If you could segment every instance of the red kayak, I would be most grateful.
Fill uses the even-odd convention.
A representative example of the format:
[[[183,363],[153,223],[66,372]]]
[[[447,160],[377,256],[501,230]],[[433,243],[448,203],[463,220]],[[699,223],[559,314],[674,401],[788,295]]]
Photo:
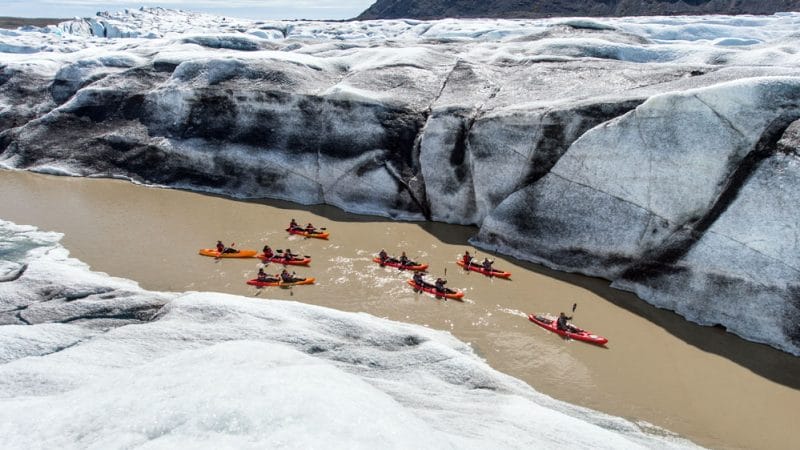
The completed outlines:
[[[264,262],[272,262],[284,265],[307,265],[311,262],[311,258],[306,258],[296,257],[288,260],[281,256],[274,256],[270,258],[265,258],[263,253],[260,253],[255,256],[260,259]]]
[[[426,270],[429,266],[428,264],[423,264],[413,263],[409,265],[403,265],[398,261],[394,261],[388,260],[382,263],[380,257],[376,257],[372,260],[382,266],[394,267],[403,270],[422,271]]]
[[[316,281],[314,277],[308,278],[298,279],[294,281],[290,282],[284,282],[274,278],[272,278],[272,281],[261,281],[257,279],[248,280],[246,284],[258,287],[278,286],[283,287],[289,287],[297,285],[303,285],[312,284]]]
[[[485,270],[481,265],[471,263],[469,266],[469,270],[481,273],[487,276],[507,279],[511,276],[511,272],[505,272],[497,269],[493,269],[490,271]],[[457,264],[463,268],[465,265],[463,259],[458,259]]]
[[[432,286],[422,286],[415,283],[414,280],[408,280],[408,284],[412,286],[415,290],[419,291],[423,291],[431,294],[439,298],[444,297],[449,299],[460,300],[463,298],[464,294],[463,292],[454,290],[448,288],[444,294],[439,292]]]
[[[574,331],[561,330],[557,329],[557,320],[540,314],[538,315],[530,314],[528,319],[532,322],[547,330],[557,334],[563,337],[567,337],[572,339],[603,346],[608,342],[608,339],[594,334],[590,332],[573,326]]]

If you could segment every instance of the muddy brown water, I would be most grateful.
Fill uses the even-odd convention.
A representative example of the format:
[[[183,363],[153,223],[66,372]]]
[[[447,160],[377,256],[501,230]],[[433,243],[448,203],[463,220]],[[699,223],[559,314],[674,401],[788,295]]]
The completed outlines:
[[[199,290],[223,292],[258,298],[292,300],[350,311],[364,312],[389,319],[420,324],[448,331],[471,345],[492,367],[525,381],[538,390],[559,399],[637,421],[646,421],[680,434],[701,445],[717,448],[796,448],[800,434],[800,359],[762,345],[747,342],[719,329],[696,326],[667,311],[656,309],[630,294],[609,288],[607,281],[547,270],[543,267],[492,254],[496,267],[512,272],[512,280],[493,279],[459,269],[454,260],[465,250],[476,251],[479,259],[487,255],[466,243],[476,228],[431,223],[404,223],[348,214],[331,207],[306,207],[278,201],[248,202],[182,191],[143,187],[117,180],[57,177],[0,170],[0,218],[64,233],[63,245],[94,270],[138,281],[145,289],[173,291]],[[313,257],[309,268],[293,267],[298,276],[314,276],[316,285],[257,289],[244,284],[260,267],[258,260],[218,260],[197,255],[199,248],[212,247],[218,238],[239,248],[259,249],[265,244]],[[449,287],[465,290],[465,302],[439,301],[426,294],[415,294],[405,282],[411,274],[377,266],[371,258],[383,247],[392,255],[405,250],[412,259],[430,263],[429,277],[446,276]],[[527,321],[527,313],[568,311],[577,302],[574,323],[610,338],[607,348],[563,340]],[[284,230],[290,218],[327,228],[332,234],[329,241],[289,236]],[[277,272],[281,268],[271,263],[266,272]]]

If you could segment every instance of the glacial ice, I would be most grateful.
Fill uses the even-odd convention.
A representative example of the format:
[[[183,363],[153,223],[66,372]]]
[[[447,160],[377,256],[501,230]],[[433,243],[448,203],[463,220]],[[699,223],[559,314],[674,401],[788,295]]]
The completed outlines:
[[[308,204],[328,203],[348,211],[411,220],[425,219],[480,226],[474,244],[560,269],[606,277],[618,287],[637,292],[645,301],[675,310],[698,323],[722,325],[741,336],[800,355],[798,290],[793,235],[796,207],[791,201],[745,201],[745,196],[783,198],[769,189],[796,192],[795,178],[777,176],[778,185],[763,183],[784,166],[772,164],[780,154],[789,169],[798,154],[796,140],[784,147],[777,143],[800,116],[800,49],[796,36],[800,13],[769,16],[645,17],[604,19],[478,20],[329,22],[315,21],[256,21],[153,8],[144,8],[0,34],[0,48],[27,49],[33,53],[3,53],[0,69],[0,166],[80,176],[107,176],[248,198],[270,197]],[[767,305],[777,321],[754,327],[750,316],[758,304]],[[759,242],[788,250],[776,253]],[[762,228],[761,217],[773,218]]]
[[[492,370],[468,346],[446,333],[383,319],[292,302],[252,299],[217,293],[162,293],[145,291],[132,282],[93,272],[57,243],[61,236],[0,220],[0,247],[7,262],[31,268],[16,280],[0,283],[0,318],[14,315],[9,306],[28,309],[57,301],[45,293],[81,289],[88,297],[111,296],[118,314],[134,315],[142,303],[154,307],[154,313],[140,321],[114,322],[95,311],[91,317],[78,300],[52,307],[42,323],[0,326],[0,441],[4,448],[61,447],[65,448],[174,447],[306,448],[324,443],[327,448],[519,448],[563,446],[574,448],[696,448],[693,444],[669,433],[568,404],[544,396],[518,380]],[[47,269],[47,279],[37,273]]]

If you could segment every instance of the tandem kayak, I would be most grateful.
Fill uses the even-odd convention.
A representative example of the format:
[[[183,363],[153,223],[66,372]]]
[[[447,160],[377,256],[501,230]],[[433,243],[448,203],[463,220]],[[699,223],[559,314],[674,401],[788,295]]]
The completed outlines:
[[[318,231],[310,232],[300,229],[294,229],[288,228],[285,230],[291,234],[295,234],[303,236],[309,238],[328,239],[330,233],[325,231]]]
[[[489,271],[485,270],[481,265],[472,264],[471,262],[468,269],[474,271],[481,273],[487,276],[507,279],[511,276],[511,272],[506,272],[496,269]],[[458,259],[456,263],[464,269],[465,264],[462,259]]]
[[[463,292],[447,288],[445,293],[441,293],[436,290],[434,286],[422,286],[415,283],[414,280],[408,280],[408,284],[412,286],[416,291],[423,291],[433,295],[439,298],[444,297],[449,299],[460,300],[463,298],[464,294]]]
[[[310,277],[304,279],[292,282],[272,281],[260,281],[257,279],[248,280],[245,284],[252,285],[258,287],[279,286],[284,287],[288,287],[298,285],[306,285],[315,283],[315,278]]]
[[[199,252],[200,255],[218,258],[251,258],[256,257],[257,251],[253,250],[240,250],[234,253],[224,253],[220,254],[216,249],[201,249]]]
[[[409,265],[404,265],[397,261],[389,261],[381,262],[381,260],[378,256],[372,259],[374,262],[384,266],[394,267],[403,270],[422,271],[426,270],[429,266],[428,264],[413,263]]]
[[[557,334],[563,337],[567,337],[572,339],[603,346],[609,341],[604,337],[596,335],[588,331],[572,326],[578,331],[567,331],[557,329],[557,320],[554,318],[539,314],[539,315],[530,314],[528,318],[532,322],[547,330]]]
[[[265,258],[263,253],[259,253],[256,257],[260,259],[264,262],[272,262],[285,265],[307,265],[311,262],[311,258],[306,257],[304,258],[298,257],[291,259],[287,260],[286,258],[279,256],[274,256],[270,258]]]

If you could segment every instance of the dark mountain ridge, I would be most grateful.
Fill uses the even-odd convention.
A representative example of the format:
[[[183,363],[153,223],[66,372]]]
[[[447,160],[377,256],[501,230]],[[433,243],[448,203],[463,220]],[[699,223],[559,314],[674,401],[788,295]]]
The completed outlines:
[[[536,18],[569,16],[618,17],[622,16],[701,15],[716,14],[733,15],[746,14],[767,15],[779,12],[800,11],[800,0],[498,0],[486,1],[464,0],[378,0],[356,18],[360,20],[408,18],[417,19],[466,18]]]

